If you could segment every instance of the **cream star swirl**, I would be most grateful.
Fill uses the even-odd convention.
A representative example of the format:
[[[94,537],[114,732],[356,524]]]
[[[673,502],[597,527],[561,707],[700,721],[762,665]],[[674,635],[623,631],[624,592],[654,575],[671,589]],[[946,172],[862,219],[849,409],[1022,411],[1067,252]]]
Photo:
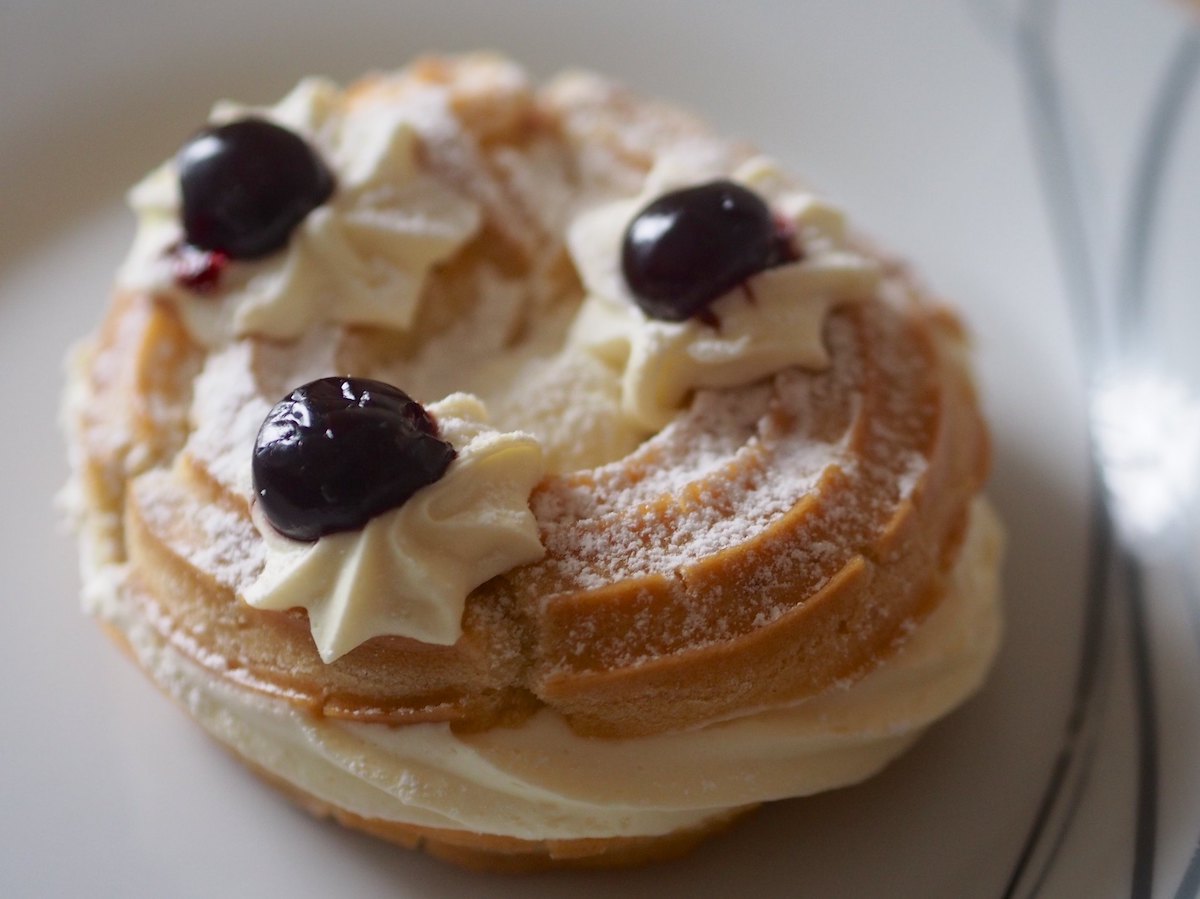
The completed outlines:
[[[124,286],[152,291],[177,301],[194,336],[210,346],[251,334],[280,339],[296,338],[318,321],[408,329],[416,313],[419,296],[429,269],[454,253],[481,226],[479,207],[421,168],[418,156],[421,132],[447,130],[453,119],[443,96],[434,90],[404,97],[403,102],[363,110],[326,79],[306,79],[276,106],[257,110],[225,102],[215,108],[210,121],[218,125],[256,114],[294,131],[311,143],[334,175],[335,189],[328,201],[310,212],[293,232],[286,247],[262,259],[232,261],[214,292],[201,296],[176,283],[172,248],[182,245],[179,176],[174,161],[165,163],[132,190],[129,201],[139,216],[138,236],[118,278]]]
[[[432,644],[449,645],[459,640],[466,597],[476,586],[516,566],[538,560],[544,553],[535,519],[529,507],[529,495],[544,473],[544,462],[539,441],[524,432],[501,432],[487,424],[487,410],[477,398],[459,392],[426,407],[438,424],[440,436],[457,449],[457,456],[440,480],[420,489],[401,506],[372,518],[361,530],[326,535],[311,543],[292,540],[277,533],[256,508],[253,518],[265,541],[266,562],[262,572],[242,596],[254,608],[273,610],[306,608],[314,641],[323,660],[330,663],[373,636],[396,635]]]
[[[759,193],[793,228],[802,253],[800,260],[764,270],[715,300],[709,308],[717,325],[692,318],[679,322],[651,319],[636,305],[619,265],[622,237],[633,218],[654,199],[671,190],[723,176],[717,162],[681,157],[660,158],[637,197],[603,204],[580,215],[568,230],[568,246],[587,293],[569,338],[576,347],[595,354],[622,372],[622,405],[626,414],[646,429],[657,430],[673,419],[694,389],[740,386],[790,366],[824,368],[829,361],[822,337],[824,319],[833,306],[872,296],[881,278],[877,264],[849,248],[841,213],[811,195],[787,185],[773,163],[761,157],[747,161],[734,172],[731,179]]]

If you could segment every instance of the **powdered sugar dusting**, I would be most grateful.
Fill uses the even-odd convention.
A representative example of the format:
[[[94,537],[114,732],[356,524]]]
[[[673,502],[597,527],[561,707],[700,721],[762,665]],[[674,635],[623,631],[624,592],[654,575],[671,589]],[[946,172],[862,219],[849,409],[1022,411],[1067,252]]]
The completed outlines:
[[[265,560],[264,548],[253,526],[243,512],[222,502],[205,502],[190,494],[165,472],[158,470],[140,477],[134,486],[134,500],[138,513],[146,527],[192,567],[209,575],[223,586],[236,591],[251,581],[261,569]]]
[[[252,526],[240,515],[219,505],[213,504],[197,509],[196,525],[204,536],[204,542],[187,549],[187,560],[198,569],[209,573],[223,585],[236,591],[242,589],[256,577],[265,563],[265,551]]]
[[[253,381],[246,376],[252,351],[248,343],[236,343],[224,351],[209,358],[196,383],[196,396],[191,413],[193,431],[186,447],[188,455],[201,461],[213,478],[224,487],[244,494],[248,485],[246,469],[250,463],[250,449],[270,405],[255,389]]]
[[[221,487],[249,502],[251,497],[250,462],[256,435],[271,406],[297,386],[320,377],[335,375],[333,352],[337,329],[317,327],[296,344],[279,344],[263,341],[238,341],[210,355],[195,382],[195,393],[189,416],[192,431],[184,453],[198,462]]]
[[[577,589],[593,589],[620,579],[656,574],[673,575],[697,560],[744,543],[765,530],[814,491],[831,466],[853,467],[857,461],[845,451],[852,415],[835,434],[819,434],[813,412],[814,401],[827,403],[831,393],[855,406],[855,385],[861,376],[850,329],[844,322],[831,322],[830,343],[843,344],[832,368],[820,374],[791,369],[768,381],[734,391],[701,391],[687,412],[631,456],[579,478],[556,481],[534,497],[534,510],[544,525],[547,546],[560,575]],[[806,546],[806,553],[819,558],[832,543]]]
[[[785,370],[759,386],[697,394],[691,410],[620,464],[552,482],[536,497],[535,509],[543,520],[549,557],[541,566],[555,573],[560,593],[539,600],[555,617],[555,669],[570,670],[627,666],[724,641],[772,623],[841,574],[853,576],[855,558],[867,552],[888,525],[901,498],[916,487],[927,467],[926,451],[937,412],[931,394],[928,350],[902,315],[880,304],[832,315],[824,334],[833,363],[826,371]],[[617,582],[645,585],[634,597],[623,592],[620,605],[587,599]]]

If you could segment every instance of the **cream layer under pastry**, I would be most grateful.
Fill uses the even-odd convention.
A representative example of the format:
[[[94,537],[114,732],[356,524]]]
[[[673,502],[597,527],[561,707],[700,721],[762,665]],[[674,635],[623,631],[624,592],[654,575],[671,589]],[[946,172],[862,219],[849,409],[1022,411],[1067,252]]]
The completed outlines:
[[[564,74],[538,90],[508,61],[474,56],[431,60],[342,89],[309,79],[273,108],[218,105],[209,124],[130,194],[140,225],[103,325],[73,357],[67,412],[89,608],[165,691],[253,768],[322,815],[465,864],[502,869],[619,864],[673,855],[757,803],[851,784],[875,772],[981,684],[997,647],[1000,529],[981,497],[988,447],[956,319],[924,296],[907,271],[847,231],[839,212],[749,147],[719,139],[693,118],[586,74]]]

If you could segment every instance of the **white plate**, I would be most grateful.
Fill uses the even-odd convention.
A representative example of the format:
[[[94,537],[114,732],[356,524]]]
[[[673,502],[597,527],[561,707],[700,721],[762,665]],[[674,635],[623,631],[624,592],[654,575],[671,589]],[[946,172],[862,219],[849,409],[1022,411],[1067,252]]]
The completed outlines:
[[[1200,98],[1192,97],[1200,46],[1184,5],[1155,0],[893,0],[704,4],[693,2],[304,2],[121,0],[66,5],[8,0],[0,14],[0,492],[0,546],[4,567],[0,649],[0,894],[7,896],[591,896],[1190,896],[1200,887],[1193,851],[1200,836],[1200,690],[1195,517],[1162,517],[1175,495],[1133,509],[1140,556],[1117,552],[1091,472],[1084,387],[1106,359],[1086,322],[1111,321],[1110,306],[1143,298],[1153,314],[1152,370],[1183,385],[1118,399],[1114,452],[1133,437],[1154,437],[1158,411],[1176,435],[1155,445],[1183,453],[1172,489],[1195,475],[1200,319]],[[992,492],[1010,529],[1006,643],[989,686],[880,777],[837,794],[773,805],[684,862],[635,872],[525,879],[480,878],[308,819],[244,772],[151,688],[78,610],[74,546],[57,528],[50,498],[66,474],[55,418],[63,350],[99,320],[110,275],[132,233],[121,191],[175,148],[219,95],[268,102],[307,72],[348,78],[368,68],[395,66],[423,49],[501,48],[543,75],[567,65],[588,65],[701,111],[726,132],[749,136],[843,202],[861,226],[918,263],[932,285],[963,308],[976,334],[984,394],[996,436]],[[1169,459],[1153,458],[1134,496],[1146,497]]]

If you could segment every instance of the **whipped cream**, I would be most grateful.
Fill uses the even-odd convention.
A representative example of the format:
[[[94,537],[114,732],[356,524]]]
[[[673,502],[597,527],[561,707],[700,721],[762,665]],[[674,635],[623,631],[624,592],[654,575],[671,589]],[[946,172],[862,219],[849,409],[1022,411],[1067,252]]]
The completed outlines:
[[[809,194],[788,187],[775,165],[762,157],[746,161],[731,178],[755,190],[793,226],[804,255],[799,261],[763,271],[713,302],[709,308],[719,323],[717,328],[693,318],[678,323],[649,318],[636,304],[620,270],[620,247],[626,228],[643,207],[666,192],[722,176],[719,159],[682,155],[662,157],[649,174],[640,196],[603,204],[578,217],[567,232],[568,247],[588,293],[570,335],[570,345],[597,355],[621,373],[622,409],[632,420],[651,431],[660,429],[675,417],[693,389],[740,386],[790,366],[822,368],[829,363],[822,336],[824,319],[832,306],[871,297],[881,281],[878,263],[847,248],[841,213]]]
[[[533,839],[658,835],[697,825],[754,803],[820,792],[866,779],[907,748],[926,727],[979,688],[997,649],[1000,632],[997,573],[1002,531],[984,500],[976,500],[962,551],[941,603],[888,661],[853,685],[837,688],[789,708],[758,711],[696,730],[623,740],[577,736],[555,712],[543,711],[518,727],[459,734],[443,723],[392,727],[318,718],[215,677],[179,654],[146,620],[122,582],[120,567],[109,565],[87,578],[99,614],[124,632],[141,665],[211,733],[248,760],[324,802],[369,819]]]
[[[289,539],[276,532],[255,509],[254,519],[266,545],[266,564],[260,576],[244,591],[245,602],[259,609],[282,610],[300,607],[307,609],[312,634],[322,660],[331,662],[373,636],[403,636],[426,643],[448,645],[458,641],[466,597],[476,586],[515,566],[538,560],[544,553],[535,519],[529,507],[529,495],[545,471],[541,449],[534,437],[520,432],[501,432],[487,425],[487,410],[477,398],[459,393],[426,407],[439,426],[440,436],[454,446],[458,454],[440,480],[419,490],[401,506],[373,518],[360,530],[327,535],[310,544]]]
[[[210,117],[215,125],[257,114],[293,130],[313,144],[335,177],[333,197],[310,213],[293,232],[285,248],[261,260],[234,261],[223,274],[216,293],[200,295],[176,284],[171,250],[182,242],[179,178],[174,161],[165,163],[132,190],[128,199],[139,218],[138,235],[117,279],[126,288],[148,290],[176,301],[194,337],[210,347],[249,334],[281,339],[297,338],[314,323],[324,321],[402,329],[411,327],[428,270],[451,255],[480,228],[482,215],[477,205],[421,169],[417,154],[421,133],[444,133],[456,127],[444,95],[432,89],[408,94],[401,101],[355,106],[331,81],[307,78],[276,106],[261,110],[222,102]]]

